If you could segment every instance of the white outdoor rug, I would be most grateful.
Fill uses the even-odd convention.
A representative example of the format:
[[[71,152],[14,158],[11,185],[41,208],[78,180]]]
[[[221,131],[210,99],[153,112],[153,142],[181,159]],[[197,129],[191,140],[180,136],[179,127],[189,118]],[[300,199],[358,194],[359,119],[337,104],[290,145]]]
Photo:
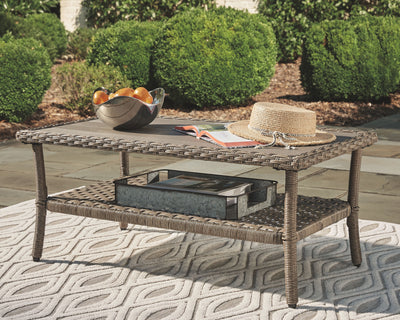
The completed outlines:
[[[53,213],[48,214],[44,253],[41,262],[35,263],[31,260],[35,210],[33,201],[29,201],[0,210],[0,319],[172,319],[236,319],[240,320],[263,319],[400,319],[400,225],[361,220],[361,242],[364,260],[360,269],[351,264],[345,221],[340,222],[298,244],[299,302],[297,309],[288,309],[285,301],[283,274],[283,254],[282,247],[130,225],[127,231],[120,231],[117,223],[103,221]]]

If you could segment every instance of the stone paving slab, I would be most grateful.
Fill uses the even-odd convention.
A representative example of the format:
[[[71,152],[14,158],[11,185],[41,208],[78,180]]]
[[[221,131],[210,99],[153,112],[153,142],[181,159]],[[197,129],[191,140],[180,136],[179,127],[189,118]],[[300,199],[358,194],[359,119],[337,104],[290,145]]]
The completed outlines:
[[[360,177],[360,191],[364,192],[389,195],[400,196],[400,176],[390,175],[385,175],[377,173],[361,172]],[[299,182],[299,186],[333,189],[346,190],[348,189],[348,178],[349,174],[348,171],[325,169],[323,172],[319,171],[318,175],[311,176]]]
[[[0,208],[10,206],[15,204],[21,202],[21,199],[34,199],[36,195],[37,194],[33,191],[17,190],[8,188],[0,187]],[[1,171],[0,174],[1,176]]]
[[[367,156],[363,156],[361,164],[361,171],[377,173],[400,176],[400,158],[388,158]],[[339,156],[334,159],[328,160],[314,166],[318,167],[342,170],[348,170],[350,166],[351,155],[345,154],[346,155]]]
[[[24,173],[20,172],[0,171],[1,180],[0,181],[0,187],[4,188],[8,188],[16,190],[33,191],[35,192],[36,188],[36,184],[35,180],[33,176],[28,176]],[[88,180],[76,179],[59,176],[47,175],[46,180],[48,189],[50,193],[59,192],[65,190],[82,186],[84,184],[91,184],[96,182],[98,180]]]
[[[360,192],[359,197],[359,207],[360,205],[359,217],[363,219],[379,221],[390,221],[400,223],[400,197],[396,196],[378,194],[372,193]],[[344,199],[343,200],[347,199],[347,195],[340,198]]]
[[[399,158],[400,154],[400,142],[382,141],[383,140],[379,141],[375,144],[367,148],[363,149],[363,156],[381,157],[390,158]]]

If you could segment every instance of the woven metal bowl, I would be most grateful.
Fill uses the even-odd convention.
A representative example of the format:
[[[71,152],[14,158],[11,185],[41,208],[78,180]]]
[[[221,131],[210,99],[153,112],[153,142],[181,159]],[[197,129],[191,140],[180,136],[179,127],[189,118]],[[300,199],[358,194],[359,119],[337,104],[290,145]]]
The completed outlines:
[[[152,122],[157,116],[162,107],[165,96],[165,90],[162,88],[158,88],[149,92],[153,98],[153,103],[149,104],[135,98],[127,96],[118,96],[113,98],[102,104],[97,105],[93,103],[93,96],[92,98],[92,102],[97,117],[106,124],[116,130],[131,130],[140,128]],[[111,93],[107,89],[100,87],[95,90],[94,92],[101,90],[109,94]]]

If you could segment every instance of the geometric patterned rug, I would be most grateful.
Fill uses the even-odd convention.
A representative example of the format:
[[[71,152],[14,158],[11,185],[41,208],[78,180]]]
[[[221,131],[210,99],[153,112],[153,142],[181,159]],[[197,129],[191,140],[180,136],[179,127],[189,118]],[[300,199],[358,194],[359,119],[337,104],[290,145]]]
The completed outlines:
[[[31,258],[35,212],[34,200],[0,209],[0,319],[144,319],[148,320],[171,319],[235,319],[239,320],[262,319],[363,319],[400,319],[400,225],[362,220],[360,224],[363,262],[359,269],[351,263],[345,219],[298,243],[299,304],[296,310],[287,308],[284,294],[283,261],[283,247],[140,226],[129,225],[128,230],[121,231],[117,223],[48,212],[43,259],[35,264]]]

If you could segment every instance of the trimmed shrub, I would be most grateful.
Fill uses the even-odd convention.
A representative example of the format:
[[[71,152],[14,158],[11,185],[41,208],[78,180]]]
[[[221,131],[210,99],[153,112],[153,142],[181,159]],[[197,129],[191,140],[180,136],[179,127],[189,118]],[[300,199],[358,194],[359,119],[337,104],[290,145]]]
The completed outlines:
[[[398,89],[400,84],[400,22],[398,18],[390,17],[377,17],[368,16],[346,21],[337,21],[325,22],[313,26],[307,34],[305,42],[302,63],[300,68],[302,84],[306,91],[314,98],[325,100],[376,100],[387,96]]]
[[[92,65],[99,65],[104,64],[113,66],[117,68],[132,81],[133,87],[145,86],[149,86],[150,74],[150,66],[151,50],[154,39],[160,29],[161,23],[156,22],[121,21],[108,28],[99,30],[90,44],[89,52],[87,56],[87,62]]]
[[[79,28],[72,32],[68,34],[68,41],[66,53],[74,56],[75,59],[80,60],[84,60],[88,54],[89,48],[89,44],[92,40],[98,29],[88,28]]]
[[[207,11],[196,9],[177,15],[167,22],[155,43],[153,58],[153,68],[156,81],[169,92],[171,99],[178,104],[199,106],[240,105],[256,94],[265,89],[274,73],[274,68],[276,61],[276,50],[275,37],[272,29],[264,17],[229,8],[220,7],[214,10]]]
[[[79,60],[78,62],[66,63],[56,68],[56,84],[62,89],[66,103],[66,107],[72,110],[75,110],[82,114],[92,114],[93,112],[91,100],[94,90],[99,87],[104,87],[113,92],[121,88],[128,87],[132,87],[131,81],[130,81],[115,67],[103,65],[94,66],[90,66]]]
[[[374,15],[389,15],[400,16],[400,8],[398,0],[311,0],[306,1],[290,0],[260,0],[258,8],[259,13],[270,18],[271,23],[274,29],[279,47],[278,58],[281,61],[292,61],[302,55],[302,46],[305,34],[312,24],[321,22],[325,20],[333,20],[337,19],[344,20],[349,18],[367,14]]]
[[[51,60],[46,50],[41,43],[34,39],[11,39],[6,42],[0,38],[0,120],[6,120],[12,122],[21,122],[28,118],[35,111],[42,100],[44,94],[50,86],[51,82]]]
[[[64,53],[67,46],[67,41],[68,41],[65,27],[55,14],[45,13],[41,14],[37,14],[31,15],[21,21],[18,28],[18,36],[25,38],[33,38],[41,41],[48,51],[51,59],[53,61]]]
[[[134,1],[124,0],[111,0],[107,1],[101,0],[83,0],[82,4],[86,10],[86,14],[89,26],[99,28],[109,27],[119,21],[135,20],[140,21],[150,21],[161,20],[165,18],[169,18],[178,13],[191,8],[196,7],[210,8],[215,7],[215,0],[138,0]]]

